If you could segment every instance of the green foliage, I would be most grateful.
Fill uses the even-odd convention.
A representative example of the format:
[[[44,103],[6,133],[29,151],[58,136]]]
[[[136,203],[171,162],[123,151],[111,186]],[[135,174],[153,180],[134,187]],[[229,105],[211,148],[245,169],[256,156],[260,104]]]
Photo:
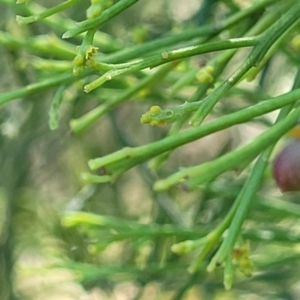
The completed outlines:
[[[278,299],[292,298],[294,291],[285,287],[297,281],[299,252],[299,206],[296,194],[281,195],[270,175],[270,164],[276,143],[298,124],[300,112],[297,102],[300,96],[299,41],[300,2],[295,0],[220,1],[175,1],[101,0],[85,1],[73,0],[44,2],[0,0],[5,16],[1,22],[0,43],[3,47],[3,64],[10,80],[1,75],[0,111],[3,173],[7,175],[1,181],[1,215],[6,216],[0,226],[0,278],[6,278],[0,286],[1,299],[30,298],[34,294],[22,289],[22,265],[27,260],[22,255],[28,250],[50,258],[52,268],[61,268],[77,275],[76,281],[89,291],[98,287],[112,295],[122,282],[129,282],[137,289],[132,299],[199,299],[211,299],[225,292],[219,287],[222,281],[226,290],[233,288],[233,299],[254,291],[264,299],[276,299],[266,291],[276,288]],[[156,285],[157,295],[147,298],[147,289],[152,284]],[[28,218],[40,227],[32,236]],[[249,128],[256,128],[260,132],[246,136]],[[181,9],[185,2],[188,18]],[[191,291],[196,291],[197,295],[188,298]]]

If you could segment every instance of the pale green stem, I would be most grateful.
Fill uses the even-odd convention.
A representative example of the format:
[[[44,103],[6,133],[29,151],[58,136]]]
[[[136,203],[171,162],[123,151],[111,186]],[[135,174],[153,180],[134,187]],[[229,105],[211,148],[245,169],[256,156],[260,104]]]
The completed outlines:
[[[27,17],[20,16],[16,16],[16,20],[18,24],[22,25],[32,23],[46,18],[57,13],[67,9],[77,4],[77,3],[82,0],[68,0],[58,5],[44,11],[36,15],[31,16]]]

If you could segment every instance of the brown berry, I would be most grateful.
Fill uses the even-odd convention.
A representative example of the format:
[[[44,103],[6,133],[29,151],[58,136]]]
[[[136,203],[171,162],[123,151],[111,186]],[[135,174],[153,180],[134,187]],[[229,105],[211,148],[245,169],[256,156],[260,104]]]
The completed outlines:
[[[273,166],[273,175],[276,182],[278,186],[282,192],[295,191],[300,191],[300,141],[294,140],[287,145],[278,155],[275,159]]]

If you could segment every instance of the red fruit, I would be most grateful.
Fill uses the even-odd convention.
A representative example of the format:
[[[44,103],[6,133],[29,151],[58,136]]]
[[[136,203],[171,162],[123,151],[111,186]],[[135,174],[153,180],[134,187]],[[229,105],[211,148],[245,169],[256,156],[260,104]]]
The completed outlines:
[[[288,144],[275,159],[273,167],[273,175],[276,182],[278,186],[283,192],[294,191],[300,191],[300,141],[295,140]]]

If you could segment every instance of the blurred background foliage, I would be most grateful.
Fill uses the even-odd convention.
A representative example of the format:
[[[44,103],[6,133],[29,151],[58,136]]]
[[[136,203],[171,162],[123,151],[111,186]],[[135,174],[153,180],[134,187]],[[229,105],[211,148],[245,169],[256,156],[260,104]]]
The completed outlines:
[[[180,78],[189,72],[196,72],[203,62],[209,61],[215,54],[211,53],[185,60],[175,67],[156,85],[111,110],[94,125],[78,135],[70,132],[69,122],[118,94],[151,71],[143,71],[117,78],[105,84],[101,89],[85,94],[82,89],[82,82],[71,83],[65,90],[59,113],[59,128],[53,131],[49,129],[48,120],[51,103],[58,86],[25,96],[0,108],[0,161],[1,173],[0,184],[0,299],[57,299],[113,299],[117,300],[180,299],[299,299],[300,287],[299,261],[300,253],[299,194],[281,195],[270,177],[270,172],[266,172],[264,184],[253,203],[240,240],[241,246],[248,251],[254,266],[253,277],[247,278],[236,268],[233,290],[225,291],[222,284],[223,270],[219,268],[211,274],[204,270],[213,252],[196,273],[192,275],[186,270],[195,254],[179,256],[170,251],[172,244],[187,239],[195,239],[203,236],[215,228],[226,215],[248,174],[248,169],[238,176],[233,172],[229,172],[198,190],[192,192],[176,189],[160,193],[153,191],[152,186],[158,176],[167,176],[181,167],[194,165],[219,156],[251,140],[272,123],[275,114],[267,115],[253,122],[228,129],[182,147],[174,151],[159,174],[152,174],[145,164],[133,169],[112,184],[84,184],[80,175],[87,170],[87,160],[105,155],[126,146],[137,146],[163,138],[168,132],[169,127],[149,127],[140,124],[140,116],[154,104],[165,107],[179,105],[194,94],[199,84],[195,78],[175,92],[171,89]],[[145,0],[137,3],[101,27],[109,42],[99,45],[101,53],[108,54],[159,37],[169,31],[178,32],[184,28],[195,28],[204,24],[213,24],[236,12],[252,5],[255,1]],[[69,52],[55,54],[43,49],[43,41],[48,38],[60,37],[64,31],[63,25],[40,22],[20,27],[15,21],[15,15],[27,15],[28,11],[25,5],[16,5],[13,1],[1,0],[0,36],[1,54],[0,93],[11,91],[56,74],[69,67],[80,39],[76,37],[66,41],[72,46]],[[299,59],[288,45],[290,37],[276,53],[264,68],[262,76],[252,82],[243,84],[229,93],[226,105],[220,104],[211,118],[220,116],[257,101],[256,95],[277,95],[290,90]],[[89,1],[83,1],[61,14],[65,20],[85,20]],[[224,37],[234,36],[252,26],[266,11],[260,10],[238,26],[223,31]],[[246,56],[247,50],[242,50],[228,65],[221,77],[226,78]],[[51,7],[61,1],[35,1],[40,5]],[[41,36],[40,45],[35,44],[31,38]]]

